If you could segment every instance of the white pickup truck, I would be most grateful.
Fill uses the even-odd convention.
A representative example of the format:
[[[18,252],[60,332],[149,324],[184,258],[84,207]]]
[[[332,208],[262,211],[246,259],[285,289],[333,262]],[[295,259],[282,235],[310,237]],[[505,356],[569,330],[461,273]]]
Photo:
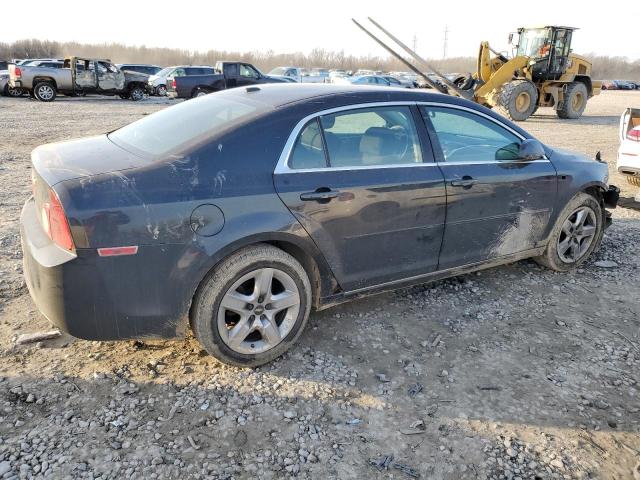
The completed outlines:
[[[329,83],[329,74],[328,70],[322,69],[313,69],[310,71],[306,69],[298,67],[278,67],[267,73],[271,77],[281,77],[293,80],[296,82],[305,83]]]
[[[621,116],[619,131],[620,141],[620,145],[617,158],[617,168],[620,173],[624,175],[629,183],[636,186],[640,186],[640,109],[628,108]]]

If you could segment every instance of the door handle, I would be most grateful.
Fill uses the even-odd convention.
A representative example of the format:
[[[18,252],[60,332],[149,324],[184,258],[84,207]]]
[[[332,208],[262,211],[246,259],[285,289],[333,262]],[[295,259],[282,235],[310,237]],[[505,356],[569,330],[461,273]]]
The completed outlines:
[[[476,182],[477,184],[477,180],[469,176],[465,176],[461,178],[463,179],[453,180],[451,182],[451,186],[458,187],[468,188],[472,187]]]
[[[336,198],[340,195],[340,191],[333,190],[326,188],[320,188],[313,192],[302,193],[299,198],[303,201],[317,201],[323,203],[327,202],[334,198]]]

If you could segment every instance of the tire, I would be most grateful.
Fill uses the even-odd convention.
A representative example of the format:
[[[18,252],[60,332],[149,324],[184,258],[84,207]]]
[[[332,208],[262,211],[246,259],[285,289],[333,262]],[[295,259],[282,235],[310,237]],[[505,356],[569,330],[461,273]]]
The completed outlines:
[[[192,98],[196,98],[199,97],[204,96],[211,93],[201,88],[197,88],[193,91],[192,96]]]
[[[10,87],[7,83],[5,86],[3,94],[6,96],[16,98],[23,96],[24,92],[24,90],[20,88],[14,88]]]
[[[143,88],[139,86],[134,86],[129,90],[128,94],[128,98],[132,100],[133,101],[139,101],[145,98],[144,97],[145,92]]]
[[[562,119],[576,119],[580,117],[586,107],[588,99],[588,93],[587,88],[583,82],[573,82],[568,85],[565,92],[565,96],[562,108],[558,108],[556,111],[557,116]]]
[[[524,121],[533,113],[536,108],[538,100],[538,92],[536,86],[531,82],[527,80],[514,80],[504,85],[501,89],[498,96],[498,105],[503,115],[513,121]]]
[[[591,195],[581,192],[570,200],[560,214],[551,234],[544,254],[534,259],[538,263],[558,272],[563,272],[571,270],[584,262],[599,246],[604,232],[602,207],[599,201]],[[580,237],[581,232],[585,232],[586,226],[593,227],[592,234],[589,238],[578,239],[578,248],[574,256],[572,246],[567,250],[565,255],[560,256],[564,246],[574,243],[571,239],[574,234]],[[584,217],[582,228],[575,228],[575,224],[579,222],[578,212],[587,212]],[[568,223],[573,227],[573,231],[568,233],[567,228]],[[573,259],[567,259],[573,255]]]
[[[191,313],[191,325],[197,339],[208,352],[223,363],[239,367],[257,367],[277,358],[290,348],[302,333],[308,320],[311,306],[311,286],[305,270],[295,258],[280,249],[264,244],[258,244],[243,249],[233,254],[216,266],[202,283],[195,296]],[[271,295],[285,295],[280,301],[289,300],[293,305],[279,310],[272,307]],[[257,279],[263,279],[263,284],[271,287],[260,290],[267,293],[267,297],[256,295]],[[238,331],[235,342],[228,334],[242,324],[247,329]],[[234,309],[223,306],[230,301]]]
[[[33,89],[33,94],[36,99],[43,102],[52,102],[56,97],[57,92],[55,86],[49,82],[37,82]]]
[[[626,179],[629,184],[631,185],[640,187],[640,176],[638,176],[626,175]]]
[[[166,85],[158,85],[160,86],[156,87],[156,95],[159,96],[167,96],[167,90]]]

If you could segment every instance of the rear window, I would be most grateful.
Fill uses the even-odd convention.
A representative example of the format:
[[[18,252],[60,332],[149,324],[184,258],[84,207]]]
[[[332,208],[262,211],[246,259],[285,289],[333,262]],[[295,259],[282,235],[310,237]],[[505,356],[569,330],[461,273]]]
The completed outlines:
[[[109,134],[108,137],[119,146],[135,153],[153,157],[161,157],[170,154],[178,154],[219,132],[240,124],[261,111],[266,111],[272,107],[235,95],[214,94],[195,99],[160,111],[132,123]]]

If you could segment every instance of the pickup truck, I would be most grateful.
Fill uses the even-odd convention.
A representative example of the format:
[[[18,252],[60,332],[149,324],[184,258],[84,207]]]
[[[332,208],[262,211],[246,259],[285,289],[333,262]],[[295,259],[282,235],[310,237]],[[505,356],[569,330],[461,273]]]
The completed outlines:
[[[265,83],[281,83],[288,82],[288,80],[269,76],[262,74],[259,70],[249,63],[240,62],[218,61],[215,66],[216,74],[204,75],[195,75],[174,77],[172,81],[167,85],[167,96],[175,98],[192,98],[225,89]]]
[[[115,66],[110,60],[102,59],[88,59],[76,57],[69,57],[64,59],[63,68],[53,68],[24,65],[9,65],[9,72],[10,76],[9,85],[13,88],[20,88],[29,92],[32,97],[44,102],[53,101],[59,92],[68,95],[74,95],[92,93],[108,95],[116,95],[136,101],[144,98],[148,75],[128,71],[124,72]]]
[[[291,79],[297,82],[304,83],[329,83],[330,79],[329,72],[325,69],[313,69],[309,71],[306,69],[298,67],[277,67],[269,72],[268,75],[274,77]]]

